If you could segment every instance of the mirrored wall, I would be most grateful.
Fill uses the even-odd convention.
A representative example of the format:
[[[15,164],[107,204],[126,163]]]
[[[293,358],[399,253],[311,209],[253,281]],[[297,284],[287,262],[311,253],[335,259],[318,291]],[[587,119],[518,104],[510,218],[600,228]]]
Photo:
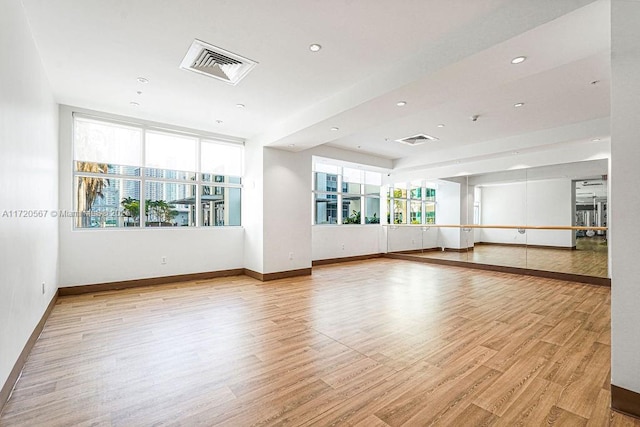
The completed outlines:
[[[444,177],[430,182],[392,183],[387,194],[387,252],[393,254],[400,254],[446,264],[460,262],[601,278],[609,278],[608,265],[607,223],[608,213],[608,164],[607,159],[458,177]]]

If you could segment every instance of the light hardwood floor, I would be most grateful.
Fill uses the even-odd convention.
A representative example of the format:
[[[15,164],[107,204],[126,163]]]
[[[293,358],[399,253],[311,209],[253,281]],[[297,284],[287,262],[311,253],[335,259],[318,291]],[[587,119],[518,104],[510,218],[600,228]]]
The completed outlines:
[[[412,253],[411,255],[422,257],[452,260],[502,266],[523,268],[600,277],[608,277],[608,256],[605,243],[597,246],[583,244],[578,246],[578,250],[515,246],[486,244],[476,245],[473,250],[466,252],[455,252],[427,251],[423,253]]]
[[[262,283],[244,276],[60,298],[30,356],[16,388],[0,418],[0,425],[46,426],[93,425],[141,426],[145,425],[308,426],[350,425],[369,426],[431,425],[454,426],[540,426],[545,425],[640,426],[640,422],[610,411],[610,288],[389,259],[375,259],[313,268],[313,276]]]

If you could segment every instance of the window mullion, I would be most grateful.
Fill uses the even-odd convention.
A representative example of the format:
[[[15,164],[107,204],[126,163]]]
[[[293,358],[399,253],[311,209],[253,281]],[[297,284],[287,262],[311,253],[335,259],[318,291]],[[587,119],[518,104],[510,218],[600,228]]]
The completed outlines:
[[[139,211],[140,222],[139,227],[144,228],[146,227],[147,218],[146,211],[146,130],[147,129],[143,128],[141,134],[142,141],[141,142],[141,160],[140,175],[141,179],[140,184],[140,190]]]

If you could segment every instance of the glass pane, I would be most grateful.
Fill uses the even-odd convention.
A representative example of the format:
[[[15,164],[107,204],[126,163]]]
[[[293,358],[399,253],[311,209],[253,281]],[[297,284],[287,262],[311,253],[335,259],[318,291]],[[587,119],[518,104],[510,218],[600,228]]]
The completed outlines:
[[[343,214],[343,224],[361,224],[361,197],[354,197],[344,196],[342,201],[343,209],[342,216]]]
[[[314,203],[315,207],[315,224],[337,224],[338,220],[337,199],[337,194],[330,194],[320,193],[314,195],[315,201]]]
[[[201,172],[208,172],[223,175],[242,176],[243,150],[243,146],[236,144],[227,144],[219,142],[207,141],[202,141],[201,150]]]
[[[366,171],[365,174],[365,184],[380,187],[382,184],[382,174],[377,172],[372,172]]]
[[[322,162],[316,162],[314,165],[314,171],[317,172],[322,172],[324,173],[337,175],[339,171],[339,167],[329,164]]]
[[[365,223],[368,224],[380,224],[380,198],[366,197],[365,200],[365,214],[366,212]]]
[[[154,178],[160,178],[176,180],[189,180],[194,181],[196,173],[192,172],[189,172],[173,170],[147,168],[146,167],[144,176]]]
[[[347,168],[343,168],[343,181],[346,182],[355,183],[359,183],[357,184],[363,183],[364,179],[364,175],[362,170]]]
[[[336,174],[329,174],[322,172],[315,172],[315,190],[317,191],[338,192],[338,183],[337,185],[338,175]]]
[[[435,203],[425,203],[425,223],[428,224],[435,224],[436,222],[436,207]]]
[[[241,226],[241,188],[213,186],[203,186],[201,196],[201,225],[206,226]]]
[[[187,171],[196,171],[196,147],[197,141],[195,138],[170,134],[151,132],[146,132],[146,139],[145,166],[153,168]]]
[[[392,191],[392,194],[394,198],[406,198],[407,196],[407,191],[405,188],[399,187],[401,188],[395,187],[394,187]]]
[[[413,200],[411,201],[410,202],[410,212],[411,224],[422,224],[422,202],[420,201]]]
[[[145,210],[147,217],[145,225],[150,227],[195,226],[195,185],[149,181],[145,182]]]
[[[425,188],[425,200],[428,201],[435,201],[436,199],[436,190],[433,188]]]
[[[83,172],[105,174],[113,174],[131,176],[140,176],[140,167],[136,166],[126,166],[102,163],[79,161],[75,161],[75,170],[78,172]]]
[[[393,202],[393,224],[407,224],[407,204],[406,200],[402,200],[394,199]]]
[[[141,164],[141,150],[142,130],[125,126],[79,118],[75,118],[74,123],[74,160],[78,160],[88,162],[137,166]]]
[[[108,178],[84,177],[80,176],[76,178],[76,215],[75,226],[79,228],[101,228],[135,226],[139,226],[139,201],[137,211],[134,201],[138,201],[140,196],[140,181]]]
[[[421,200],[422,198],[422,188],[420,187],[412,187],[410,191],[410,198],[413,199]]]
[[[225,176],[221,175],[206,174],[202,174],[201,176],[202,181],[207,182],[225,183]]]
[[[380,188],[382,188],[378,185],[372,185],[366,184],[365,187],[365,194],[369,195],[373,195],[378,196],[380,195]]]
[[[343,182],[342,187],[342,191],[343,193],[354,194],[361,194],[361,184],[355,183],[353,183]]]

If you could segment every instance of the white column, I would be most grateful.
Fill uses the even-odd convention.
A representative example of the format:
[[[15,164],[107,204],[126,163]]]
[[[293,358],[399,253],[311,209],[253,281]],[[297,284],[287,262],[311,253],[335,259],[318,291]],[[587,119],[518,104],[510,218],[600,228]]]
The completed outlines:
[[[612,26],[611,138],[611,192],[609,216],[612,289],[612,385],[640,394],[640,264],[638,260],[638,250],[640,243],[640,226],[637,221],[640,210],[640,195],[637,188],[640,183],[640,0],[611,0]]]

